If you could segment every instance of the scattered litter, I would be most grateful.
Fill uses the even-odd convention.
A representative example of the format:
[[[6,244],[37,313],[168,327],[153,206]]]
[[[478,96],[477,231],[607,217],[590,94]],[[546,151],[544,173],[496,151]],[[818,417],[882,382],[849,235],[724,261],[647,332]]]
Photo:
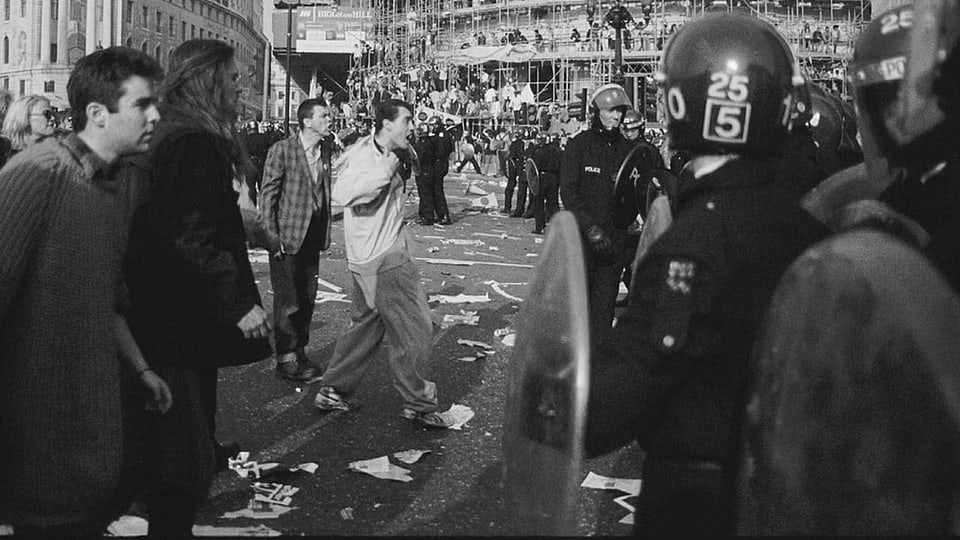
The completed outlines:
[[[509,347],[514,347],[516,338],[516,333],[510,333],[504,337],[501,341],[502,344]]]
[[[294,509],[292,507],[266,503],[254,499],[249,502],[246,508],[236,511],[224,513],[220,518],[225,519],[247,518],[250,519],[275,519],[284,514]]]
[[[486,292],[482,295],[466,295],[461,293],[455,296],[447,295],[430,295],[428,299],[428,303],[437,301],[443,304],[470,303],[477,303],[490,302],[490,297]]]
[[[428,264],[447,265],[460,266],[487,265],[533,269],[532,265],[508,263],[481,261],[474,261],[450,259],[425,258],[417,257],[416,260],[422,261]]]
[[[497,337],[502,337],[514,332],[514,330],[510,327],[503,327],[505,328],[496,329],[494,332],[494,336]]]
[[[635,512],[635,507],[629,503],[626,502],[626,498],[627,499],[638,496],[633,494],[626,494],[616,498],[615,497],[614,502],[631,512]]]
[[[4,524],[0,524],[0,536],[12,536],[13,534],[13,529],[11,525]]]
[[[478,208],[496,211],[499,206],[497,197],[495,193],[491,193],[483,196],[471,199],[467,207],[470,208]]]
[[[482,256],[491,257],[503,260],[505,258],[502,256],[484,252],[465,251],[463,255],[472,256]]]
[[[486,244],[481,240],[457,239],[446,239],[441,241],[442,244],[449,244],[465,246],[476,246],[478,247]]]
[[[492,436],[492,433],[488,432],[484,432],[484,436]]]
[[[454,424],[448,429],[457,430],[461,430],[464,424],[473,418],[475,414],[471,408],[460,404],[453,404],[447,412],[446,410],[446,414],[454,419]]]
[[[267,251],[263,250],[249,250],[248,253],[248,258],[251,263],[256,263],[269,264],[269,255]]]
[[[459,324],[476,326],[479,322],[479,316],[476,311],[467,311],[461,310],[459,314],[444,314],[443,318],[440,325],[442,329],[446,329],[452,326]]]
[[[490,245],[492,246],[488,246],[488,249],[491,251],[499,251],[499,247]]]
[[[523,302],[523,299],[509,294],[504,291],[501,287],[502,284],[492,280],[488,280],[483,283],[490,285],[495,292],[508,299],[519,302]]]
[[[428,253],[436,253],[440,251],[440,248],[435,246],[431,246],[433,247],[429,247],[427,250]]]
[[[630,525],[634,525],[635,513],[631,512],[621,519],[618,523],[623,524]]]
[[[222,527],[203,525],[195,525],[192,530],[193,536],[217,536],[234,537],[238,536],[247,537],[280,537],[281,533],[262,524],[255,527]]]
[[[410,471],[390,463],[386,455],[376,458],[352,462],[348,466],[349,470],[368,474],[377,478],[404,482],[408,482],[413,479],[409,475]]]
[[[347,293],[338,293],[323,291],[318,291],[316,296],[315,303],[321,303],[334,301],[338,302],[351,303],[351,301],[347,299]]]
[[[591,470],[581,484],[581,487],[594,489],[611,490],[616,490],[631,495],[637,495],[640,493],[642,480],[638,479],[611,478],[595,474]]]
[[[351,507],[346,507],[340,510],[341,519],[345,520],[351,520],[354,518],[353,515],[353,508]]]
[[[446,238],[442,236],[428,235],[421,235],[423,236],[419,236],[419,238],[428,239],[444,240]]]
[[[374,508],[379,508],[381,505],[381,503],[375,503],[373,507]]]
[[[254,492],[254,501],[264,502],[264,503],[288,506],[292,503],[292,496],[298,492],[299,488],[284,484],[274,483],[254,482],[252,485]]]
[[[533,253],[528,253],[524,256],[531,258],[535,258],[539,256],[539,254]]]
[[[413,464],[420,460],[422,456],[428,453],[431,453],[431,450],[421,450],[412,449],[392,454],[393,457],[406,464]]]
[[[500,234],[484,233],[472,233],[473,235],[489,237],[497,238],[502,239],[519,240],[522,238],[511,236],[504,232]]]
[[[542,244],[544,241],[544,239],[539,237],[534,239],[536,245],[537,244]]]
[[[466,195],[478,195],[483,196],[488,194],[486,191],[477,186],[474,181],[470,181],[467,185],[465,192]]]
[[[493,350],[492,346],[488,344],[483,342],[464,339],[458,339],[457,344],[464,345],[472,347],[479,348],[486,350]]]
[[[339,293],[343,292],[343,288],[340,287],[334,284],[317,277],[318,284],[322,285],[330,289],[335,292]]]
[[[466,357],[459,357],[458,359],[459,361],[468,362],[473,362],[480,358],[479,356],[470,356]]]

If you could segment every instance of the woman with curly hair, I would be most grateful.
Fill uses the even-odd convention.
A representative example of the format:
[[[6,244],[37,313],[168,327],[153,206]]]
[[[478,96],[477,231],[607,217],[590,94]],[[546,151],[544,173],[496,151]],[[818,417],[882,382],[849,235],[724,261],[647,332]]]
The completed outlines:
[[[134,213],[128,258],[127,277],[131,301],[130,326],[150,366],[167,380],[173,394],[173,408],[161,417],[154,416],[149,430],[140,437],[147,477],[150,536],[167,537],[190,535],[196,510],[202,505],[214,475],[239,448],[218,444],[215,438],[217,368],[253,362],[271,355],[267,337],[272,328],[263,309],[247,255],[246,239],[238,203],[238,188],[253,169],[235,126],[240,88],[233,47],[216,40],[189,40],[171,54],[169,71],[160,88],[161,115],[151,152],[143,164],[152,174],[145,201]]]

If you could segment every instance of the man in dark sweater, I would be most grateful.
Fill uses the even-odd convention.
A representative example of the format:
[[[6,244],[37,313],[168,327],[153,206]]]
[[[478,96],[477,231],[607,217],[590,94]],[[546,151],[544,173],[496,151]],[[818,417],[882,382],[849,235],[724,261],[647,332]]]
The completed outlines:
[[[105,506],[117,480],[121,459],[120,356],[151,397],[147,406],[164,413],[172,404],[167,384],[149,369],[119,310],[122,299],[120,260],[126,244],[123,190],[110,170],[122,155],[146,151],[159,116],[152,82],[161,75],[160,66],[145,53],[118,47],[98,51],[79,60],[66,85],[76,132],[61,141],[50,139],[18,154],[0,173],[0,322],[0,378],[5,385],[0,398],[0,522],[12,523],[17,535],[84,537],[102,534]]]

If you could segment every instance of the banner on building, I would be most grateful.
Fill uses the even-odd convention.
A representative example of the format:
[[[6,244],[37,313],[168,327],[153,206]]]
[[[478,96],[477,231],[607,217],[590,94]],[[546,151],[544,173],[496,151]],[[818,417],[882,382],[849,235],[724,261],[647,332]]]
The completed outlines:
[[[460,116],[454,115],[429,107],[420,105],[422,106],[417,107],[415,115],[415,123],[418,124],[427,122],[432,116],[438,116],[444,124],[449,120],[456,124],[461,124],[464,119]]]
[[[366,38],[366,29],[373,23],[372,10],[368,8],[330,5],[313,6],[296,8],[292,31],[293,49],[300,53],[338,53],[353,54],[361,51],[362,43]],[[273,14],[274,49],[285,49],[287,32],[287,10],[277,9]]]

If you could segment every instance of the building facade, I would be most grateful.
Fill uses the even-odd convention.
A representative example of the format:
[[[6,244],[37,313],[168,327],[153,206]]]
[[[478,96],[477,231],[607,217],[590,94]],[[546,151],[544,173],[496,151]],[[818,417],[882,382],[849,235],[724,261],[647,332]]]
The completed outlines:
[[[67,108],[66,84],[72,67],[79,58],[99,48],[120,45],[136,48],[153,56],[166,68],[172,51],[184,41],[195,38],[221,39],[236,48],[236,61],[241,70],[241,83],[245,89],[241,101],[241,119],[262,119],[264,97],[267,41],[263,33],[263,6],[261,0],[0,0],[2,7],[0,14],[0,87],[10,91],[15,98],[23,95],[38,94],[48,97],[56,108]]]

